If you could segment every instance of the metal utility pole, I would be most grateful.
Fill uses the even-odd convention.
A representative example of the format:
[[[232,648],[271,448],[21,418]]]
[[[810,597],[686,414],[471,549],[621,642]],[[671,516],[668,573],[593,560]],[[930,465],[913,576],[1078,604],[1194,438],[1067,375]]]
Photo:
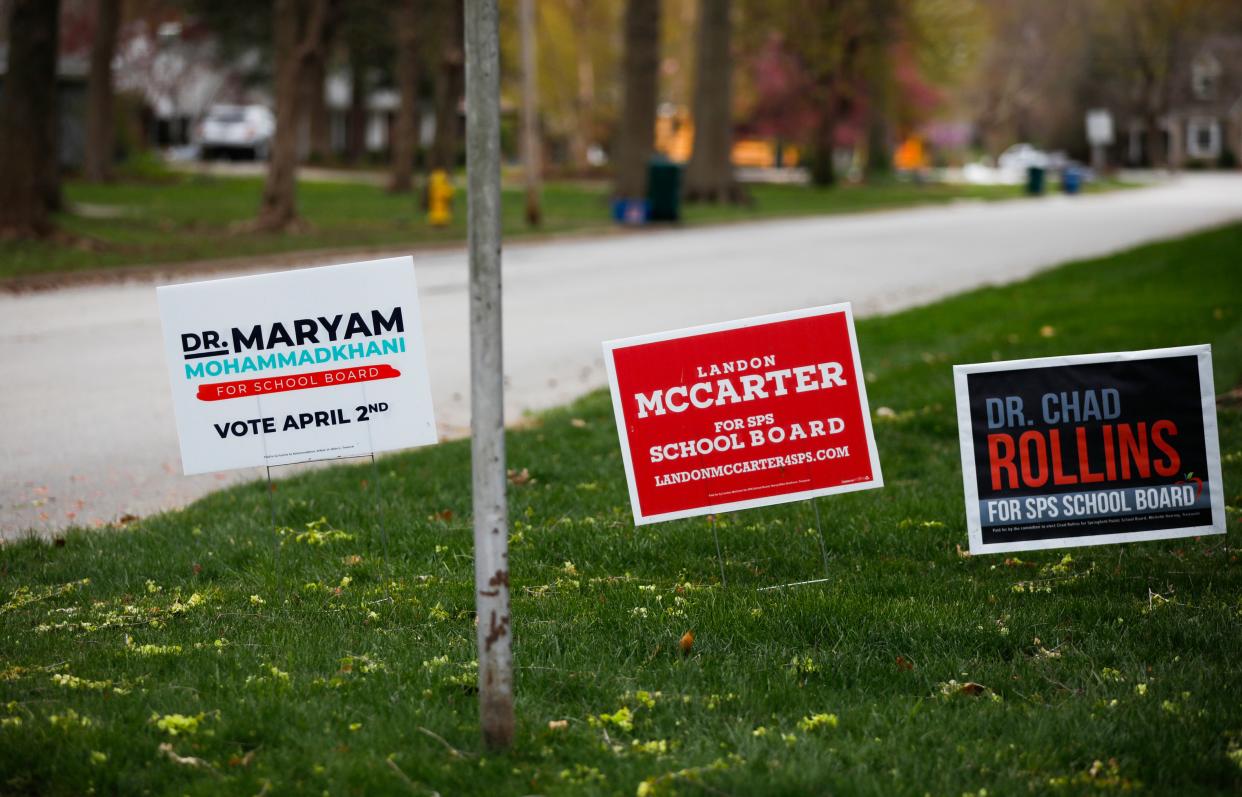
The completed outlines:
[[[526,175],[526,198],[525,213],[528,226],[539,227],[541,220],[540,175],[541,168],[540,141],[538,127],[538,102],[535,9],[534,0],[521,0],[520,7],[521,46],[523,77],[523,158]]]
[[[466,0],[464,6],[468,196],[468,234],[470,285],[472,480],[480,713],[483,741],[491,749],[510,747],[514,731],[513,692],[507,537],[506,465],[503,412],[499,78],[499,32],[497,0]]]

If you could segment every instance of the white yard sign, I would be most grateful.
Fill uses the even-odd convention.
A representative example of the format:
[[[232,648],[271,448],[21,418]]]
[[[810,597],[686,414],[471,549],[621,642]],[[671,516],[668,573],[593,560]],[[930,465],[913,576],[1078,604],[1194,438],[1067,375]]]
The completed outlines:
[[[157,293],[184,470],[186,475],[244,467],[267,466],[349,457],[437,442],[413,263],[410,256],[358,263],[159,287]]]

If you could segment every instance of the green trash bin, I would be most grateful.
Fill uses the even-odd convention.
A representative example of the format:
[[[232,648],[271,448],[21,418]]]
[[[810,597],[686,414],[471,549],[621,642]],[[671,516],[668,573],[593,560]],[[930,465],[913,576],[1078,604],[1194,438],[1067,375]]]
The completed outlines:
[[[1044,191],[1046,170],[1042,167],[1036,166],[1029,166],[1027,170],[1027,175],[1026,194],[1033,196],[1043,195]]]
[[[683,166],[663,158],[653,158],[648,165],[648,220],[655,221],[675,222],[680,221],[681,194]]]

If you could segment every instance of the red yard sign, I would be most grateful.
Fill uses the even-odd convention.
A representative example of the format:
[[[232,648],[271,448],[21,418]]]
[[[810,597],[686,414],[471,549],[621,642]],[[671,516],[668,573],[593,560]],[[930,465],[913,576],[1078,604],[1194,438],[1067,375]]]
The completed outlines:
[[[604,351],[635,522],[640,524],[756,507],[836,493],[883,486],[849,304],[840,304],[607,342]]]

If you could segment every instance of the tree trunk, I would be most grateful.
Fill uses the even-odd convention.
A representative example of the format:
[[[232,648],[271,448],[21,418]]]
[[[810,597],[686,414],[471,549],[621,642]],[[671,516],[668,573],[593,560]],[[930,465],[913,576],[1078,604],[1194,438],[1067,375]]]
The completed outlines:
[[[435,134],[429,158],[429,168],[433,170],[440,169],[451,172],[456,165],[460,136],[459,103],[462,96],[464,80],[463,24],[464,16],[461,0],[441,0],[445,17],[442,21],[443,28],[446,32],[443,38],[440,61],[434,88],[435,114]]]
[[[300,226],[296,203],[297,139],[298,103],[304,70],[317,49],[322,46],[322,36],[329,0],[275,0],[273,26],[274,61],[275,65],[274,87],[276,124],[259,215],[254,226],[258,230],[283,231]]]
[[[356,52],[351,52],[350,59],[351,89],[346,121],[346,161],[352,164],[358,163],[366,153],[367,102],[366,70],[361,58]]]
[[[576,42],[577,78],[577,90],[575,102],[575,112],[576,122],[571,133],[570,146],[575,168],[584,173],[590,166],[588,159],[588,149],[592,127],[592,111],[594,103],[594,72],[591,52],[585,36],[579,36]],[[573,7],[575,28],[580,31],[588,31],[589,21],[589,0],[576,0]]]
[[[322,163],[328,160],[331,154],[330,133],[330,119],[325,96],[326,61],[325,52],[321,50],[307,59],[301,80],[302,128],[305,132],[305,150],[306,160],[311,163]]]
[[[1159,112],[1149,111],[1146,115],[1146,142],[1149,168],[1158,169],[1166,167],[1168,163],[1167,152],[1167,147],[1163,139]]]
[[[614,193],[618,198],[641,199],[647,195],[647,163],[654,150],[654,133],[658,96],[658,74],[660,47],[660,0],[628,0],[624,21],[623,104],[614,163],[616,171]]]
[[[1175,116],[1170,119],[1166,129],[1166,168],[1175,172],[1180,170],[1184,167],[1186,152],[1186,143],[1184,137],[1184,121],[1179,119]]]
[[[317,83],[321,89],[312,98],[312,103],[308,111],[310,122],[310,155],[313,160],[322,163],[330,160],[332,156],[331,131],[331,118],[325,95],[324,85],[326,78],[326,66],[324,60],[320,57],[312,68],[312,72],[317,76]]]
[[[894,146],[892,126],[893,105],[892,98],[892,88],[893,78],[891,45],[893,40],[897,13],[893,0],[869,0],[870,14],[873,31],[868,43],[870,67],[867,71],[868,95],[866,129],[866,156],[864,172],[868,180],[883,179],[892,175],[892,153]]]
[[[335,33],[339,26],[341,9],[339,0],[329,1],[319,34],[318,46],[309,50],[303,63],[301,80],[303,91],[301,112],[306,134],[306,159],[310,162],[320,164],[330,161],[333,156],[331,137],[331,119],[326,97],[327,62]]]
[[[44,90],[51,86],[51,99],[43,119],[42,131],[48,142],[48,156],[45,162],[42,178],[45,203],[49,212],[57,212],[63,210],[61,151],[61,108],[62,98],[59,75],[59,0],[54,1],[58,15],[53,57],[53,81],[45,85]]]
[[[869,181],[885,179],[892,176],[893,168],[892,154],[894,146],[891,122],[887,111],[870,105],[873,109],[868,112],[865,175]],[[872,99],[879,99],[873,92]],[[880,99],[882,105],[888,104]]]
[[[58,0],[10,0],[8,25],[9,35],[8,68],[0,98],[0,238],[35,237],[47,235],[52,229],[49,214],[48,178],[54,171],[58,158],[55,140],[47,135],[49,119],[55,119],[58,108],[57,98]]]
[[[526,187],[525,217],[529,227],[539,227],[541,220],[540,189],[541,167],[540,149],[541,145],[538,126],[538,92],[537,55],[534,0],[520,0],[520,19],[523,87],[523,138],[522,142]]]
[[[399,105],[396,117],[392,142],[392,171],[389,190],[394,193],[409,193],[412,189],[412,180],[418,141],[419,114],[417,93],[418,85],[417,31],[418,21],[417,0],[402,0],[394,15],[397,51],[395,68],[399,95]]]
[[[816,126],[811,163],[811,183],[819,187],[830,187],[836,185],[836,178],[834,158],[837,118],[835,113],[837,100],[830,96],[829,100],[823,104],[824,110]]]
[[[701,0],[700,7],[696,64],[696,82],[693,107],[694,121],[694,139],[692,155],[686,171],[686,197],[688,201],[723,202],[740,202],[744,197],[735,180],[731,161],[732,131],[731,76],[732,69],[730,0]]]
[[[112,67],[120,16],[120,0],[97,0],[96,29],[89,63],[87,125],[84,171],[87,179],[96,182],[105,182],[111,179],[115,141],[114,98]]]

